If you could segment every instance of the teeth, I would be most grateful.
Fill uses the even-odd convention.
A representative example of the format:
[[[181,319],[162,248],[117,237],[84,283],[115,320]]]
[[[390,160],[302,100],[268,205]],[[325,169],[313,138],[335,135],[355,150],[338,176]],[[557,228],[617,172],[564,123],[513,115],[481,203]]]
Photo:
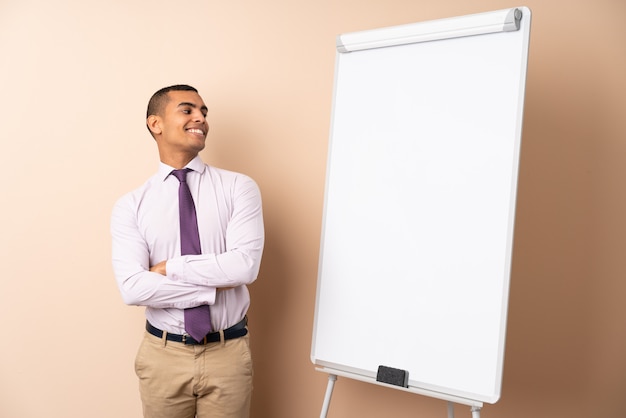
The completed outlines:
[[[192,128],[187,130],[189,131],[187,132],[195,133],[203,135],[204,133],[203,131],[199,129]]]

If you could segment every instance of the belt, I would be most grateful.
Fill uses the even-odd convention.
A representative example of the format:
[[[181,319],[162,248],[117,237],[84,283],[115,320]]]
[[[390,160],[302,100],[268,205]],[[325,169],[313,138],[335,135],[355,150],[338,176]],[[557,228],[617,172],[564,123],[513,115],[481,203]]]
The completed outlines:
[[[198,341],[186,334],[182,335],[165,332],[166,336],[166,340],[182,343],[189,345],[202,345],[213,342],[217,342],[221,340],[220,334],[223,334],[224,340],[239,338],[247,334],[248,332],[247,327],[247,315],[240,322],[222,331],[214,332],[207,334],[202,341]],[[146,320],[146,329],[148,333],[159,338],[163,338],[163,331],[155,327]]]

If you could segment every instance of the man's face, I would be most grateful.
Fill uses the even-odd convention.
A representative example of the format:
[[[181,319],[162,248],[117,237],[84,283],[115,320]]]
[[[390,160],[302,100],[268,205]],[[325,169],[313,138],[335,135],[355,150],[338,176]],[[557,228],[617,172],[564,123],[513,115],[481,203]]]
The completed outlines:
[[[160,117],[161,137],[159,141],[159,147],[168,152],[172,152],[196,154],[204,149],[206,137],[208,133],[209,127],[206,118],[207,108],[199,94],[192,91],[169,91],[168,96],[169,100]]]

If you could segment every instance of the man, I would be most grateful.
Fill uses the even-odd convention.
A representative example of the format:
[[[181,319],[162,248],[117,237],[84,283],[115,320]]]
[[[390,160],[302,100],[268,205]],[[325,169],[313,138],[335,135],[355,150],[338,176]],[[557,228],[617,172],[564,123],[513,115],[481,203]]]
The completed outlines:
[[[147,319],[146,330],[135,361],[145,418],[248,417],[252,388],[252,367],[247,330],[247,311],[250,301],[247,285],[257,279],[264,243],[261,197],[256,183],[247,176],[206,165],[197,154],[204,148],[209,127],[206,119],[207,107],[194,87],[178,84],[158,90],[148,102],[147,126],[157,145],[160,161],[158,171],[142,186],[121,198],[114,206],[111,223],[113,269],[125,304],[144,306]],[[195,253],[183,248],[191,241],[198,241],[199,248]],[[200,312],[200,321],[188,319],[190,312]],[[189,332],[192,322],[205,330]],[[182,194],[190,192],[192,203],[188,213],[189,202]],[[183,230],[188,224],[192,224],[196,234]]]

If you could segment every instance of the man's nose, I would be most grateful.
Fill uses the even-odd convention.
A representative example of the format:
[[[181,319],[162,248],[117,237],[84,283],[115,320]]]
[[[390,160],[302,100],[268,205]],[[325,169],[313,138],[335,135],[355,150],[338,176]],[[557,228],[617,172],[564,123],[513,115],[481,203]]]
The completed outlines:
[[[206,121],[206,116],[200,110],[196,110],[195,112],[194,110],[194,120],[197,121],[202,122]]]

